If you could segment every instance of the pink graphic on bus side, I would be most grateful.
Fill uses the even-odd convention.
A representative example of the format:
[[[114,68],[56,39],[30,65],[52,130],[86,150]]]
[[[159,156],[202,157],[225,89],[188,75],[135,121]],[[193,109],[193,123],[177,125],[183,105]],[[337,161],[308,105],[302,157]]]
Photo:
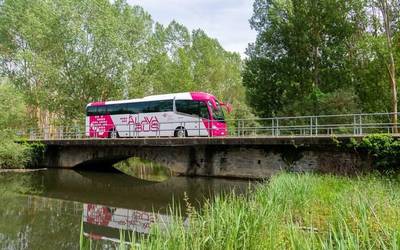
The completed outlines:
[[[90,116],[89,119],[89,133],[90,137],[99,137],[101,138],[108,137],[110,131],[114,128],[114,124],[110,115],[102,115],[98,116]]]

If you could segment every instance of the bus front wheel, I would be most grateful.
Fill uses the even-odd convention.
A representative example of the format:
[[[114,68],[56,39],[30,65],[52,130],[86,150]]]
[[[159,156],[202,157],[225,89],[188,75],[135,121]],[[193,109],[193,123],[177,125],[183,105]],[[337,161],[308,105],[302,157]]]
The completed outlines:
[[[174,135],[175,137],[182,138],[189,136],[187,135],[187,131],[182,127],[179,127],[175,130]]]

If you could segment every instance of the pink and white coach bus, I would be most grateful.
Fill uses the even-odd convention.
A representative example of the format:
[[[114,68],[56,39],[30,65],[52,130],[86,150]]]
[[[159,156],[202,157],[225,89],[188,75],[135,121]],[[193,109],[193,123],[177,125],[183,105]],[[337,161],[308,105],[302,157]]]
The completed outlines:
[[[141,99],[137,99],[118,101],[97,102],[89,103],[86,109],[87,113],[86,118],[86,136],[101,138],[134,137],[141,137],[164,136],[168,137],[205,136],[227,136],[227,129],[222,108],[224,104],[219,102],[213,95],[201,92],[187,92],[182,93],[148,96]]]

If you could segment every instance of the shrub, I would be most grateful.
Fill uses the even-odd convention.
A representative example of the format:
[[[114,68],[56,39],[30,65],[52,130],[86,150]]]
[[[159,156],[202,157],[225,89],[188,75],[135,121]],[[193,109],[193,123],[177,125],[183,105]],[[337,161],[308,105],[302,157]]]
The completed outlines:
[[[0,83],[0,108],[3,112],[0,112],[0,168],[22,168],[33,164],[33,160],[36,159],[36,155],[40,155],[40,146],[36,145],[30,145],[25,143],[17,142],[16,131],[25,128],[27,117],[26,107],[21,93],[11,85],[7,83]]]
[[[397,139],[388,134],[373,134],[365,137],[359,142],[352,141],[351,146],[358,150],[363,150],[367,151],[372,158],[375,166],[379,170],[385,170],[383,171],[392,170],[397,170],[400,163],[400,140]]]
[[[32,157],[32,153],[30,145],[16,143],[13,136],[9,136],[11,135],[2,131],[0,133],[0,168],[22,168],[26,166],[30,161]]]

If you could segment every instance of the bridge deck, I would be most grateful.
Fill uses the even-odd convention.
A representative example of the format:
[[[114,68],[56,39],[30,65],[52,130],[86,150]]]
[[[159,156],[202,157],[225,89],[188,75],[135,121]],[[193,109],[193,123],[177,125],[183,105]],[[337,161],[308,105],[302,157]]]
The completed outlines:
[[[114,146],[173,146],[218,145],[299,145],[332,145],[337,143],[337,140],[344,142],[348,141],[352,138],[359,140],[365,136],[359,135],[349,135],[329,136],[323,135],[321,136],[290,136],[268,137],[213,137],[215,138],[203,137],[177,138],[130,138],[108,139],[97,139],[93,138],[77,139],[38,140],[30,140],[27,142],[39,142],[47,145],[58,146]],[[392,135],[393,137],[400,138],[400,134]]]

